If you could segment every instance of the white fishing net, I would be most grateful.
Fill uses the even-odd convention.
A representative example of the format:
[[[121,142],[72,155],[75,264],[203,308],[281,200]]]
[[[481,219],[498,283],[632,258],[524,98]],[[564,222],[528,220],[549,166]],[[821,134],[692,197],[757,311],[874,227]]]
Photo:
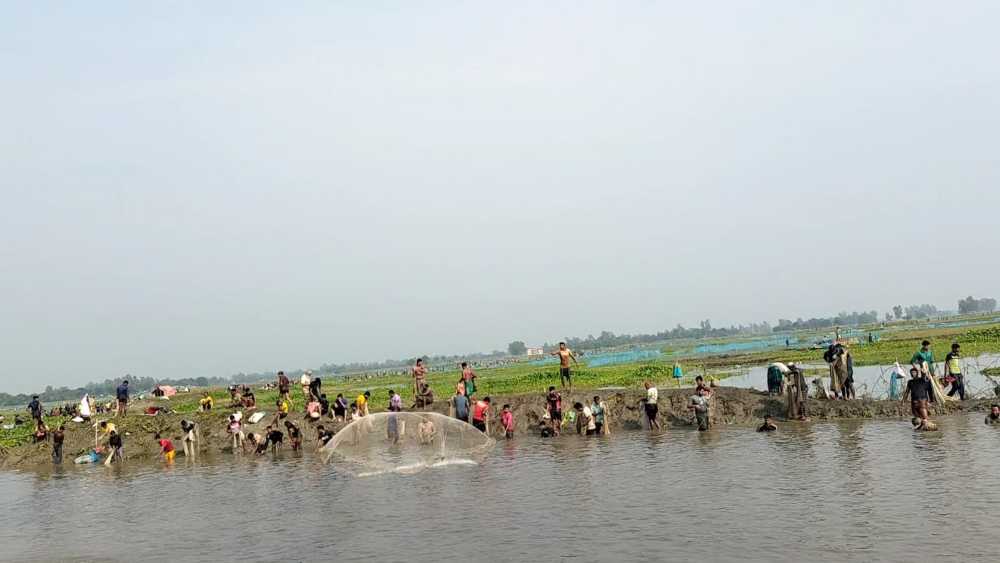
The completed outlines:
[[[326,461],[334,463],[355,474],[366,475],[389,472],[414,473],[430,468],[452,465],[476,464],[495,446],[495,441],[467,423],[438,413],[405,412],[401,413],[380,413],[369,415],[351,423],[338,432],[321,450]]]

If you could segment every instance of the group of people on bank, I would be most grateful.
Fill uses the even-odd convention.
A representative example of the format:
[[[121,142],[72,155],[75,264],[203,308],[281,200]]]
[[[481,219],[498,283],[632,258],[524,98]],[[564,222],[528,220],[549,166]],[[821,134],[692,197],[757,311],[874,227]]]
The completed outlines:
[[[944,362],[944,373],[938,377],[930,341],[924,340],[919,348],[910,359],[909,380],[906,380],[903,370],[897,366],[890,375],[888,398],[910,403],[913,426],[920,430],[936,430],[936,425],[929,418],[929,404],[951,399],[956,395],[963,401],[967,399],[966,385],[961,362],[961,345],[953,342]],[[829,369],[829,386],[825,388],[820,379],[813,380],[816,398],[828,400],[849,400],[856,399],[853,358],[847,344],[835,341],[823,354]],[[809,389],[802,368],[793,363],[785,364],[776,361],[767,368],[767,384],[769,395],[787,395],[788,419],[807,420],[807,401],[809,397]]]

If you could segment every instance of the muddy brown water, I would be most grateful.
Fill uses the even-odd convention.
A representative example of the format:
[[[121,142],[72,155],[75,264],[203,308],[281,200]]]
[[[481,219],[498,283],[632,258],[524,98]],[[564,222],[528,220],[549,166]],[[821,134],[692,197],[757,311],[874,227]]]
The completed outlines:
[[[609,437],[543,439],[527,435],[499,444],[481,465],[443,467],[416,474],[349,477],[311,455],[236,459],[223,453],[188,464],[133,463],[122,468],[84,467],[0,473],[0,560],[151,561],[271,561],[334,560],[419,561],[650,561],[673,560],[726,561],[997,561],[1000,556],[1000,429],[984,426],[982,412],[940,418],[940,433],[914,433],[904,420],[785,423],[776,434],[759,434],[747,427],[724,427],[705,433],[677,427],[656,435],[626,430]]]

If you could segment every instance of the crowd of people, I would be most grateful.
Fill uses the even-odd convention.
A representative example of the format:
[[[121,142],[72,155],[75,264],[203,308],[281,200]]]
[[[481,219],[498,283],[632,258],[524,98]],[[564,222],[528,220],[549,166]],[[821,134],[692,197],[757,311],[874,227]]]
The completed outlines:
[[[286,447],[300,452],[308,442],[305,429],[290,418],[292,407],[292,381],[280,370],[275,381],[264,386],[278,391],[274,412],[261,433],[250,430],[245,426],[263,421],[252,386],[244,384],[229,387],[230,401],[226,407],[235,411],[227,417],[226,430],[234,453],[263,455]],[[908,382],[902,385],[902,370],[898,366],[891,376],[889,398],[909,402],[914,429],[925,431],[938,429],[929,416],[930,404],[958,398],[965,401],[967,394],[962,370],[960,344],[953,344],[944,362],[944,373],[938,378],[930,342],[925,340],[911,359]],[[307,370],[299,378],[305,423],[312,431],[311,441],[319,448],[330,441],[338,428],[371,414],[371,391],[364,391],[350,402],[341,392],[331,401],[323,391],[323,381]],[[599,394],[564,408],[562,392],[553,385],[544,395],[544,411],[535,430],[541,437],[555,437],[567,431],[587,436],[610,435],[612,410]],[[462,362],[454,393],[449,399],[449,415],[485,433],[514,438],[516,426],[514,410],[505,403],[495,417],[492,398],[479,396],[475,369],[467,362]],[[787,420],[807,421],[810,393],[804,370],[795,364],[775,362],[767,368],[767,394],[787,398]],[[816,400],[855,400],[853,357],[846,343],[834,342],[823,355],[829,367],[829,387],[824,387],[820,379],[814,380]],[[112,413],[117,417],[126,417],[131,400],[127,379],[117,386],[114,403],[99,404],[86,395],[78,405],[64,405],[48,411],[50,415],[71,417],[75,422],[89,422],[93,416]],[[74,461],[78,463],[96,463],[103,453],[105,465],[123,462],[125,433],[119,431],[114,421],[102,420],[94,423],[94,448]],[[691,423],[700,431],[708,431],[713,419],[713,388],[699,375],[687,404]],[[65,440],[65,424],[51,432],[43,420],[46,412],[36,395],[27,407],[34,423],[36,443],[51,439],[53,463],[62,463]],[[640,410],[644,428],[660,430],[659,391],[653,381],[643,381],[644,394],[634,408]],[[413,396],[409,409],[424,410],[434,402],[423,360],[417,359],[411,369]],[[187,419],[180,422],[182,449],[186,459],[196,459],[201,438],[198,424]],[[563,342],[553,354],[558,357],[561,388],[572,391],[573,366],[578,359]],[[173,441],[156,433],[160,457],[169,464],[177,455]],[[401,395],[390,389],[387,412],[400,412],[407,408]],[[215,410],[215,399],[207,392],[198,401],[200,412]],[[994,404],[985,424],[1000,424],[1000,406]],[[772,432],[778,429],[769,415],[757,431]],[[429,441],[434,432],[433,423],[426,421],[431,426],[425,432]],[[155,414],[163,407],[148,407],[145,414]],[[495,418],[499,419],[500,429],[489,428]]]

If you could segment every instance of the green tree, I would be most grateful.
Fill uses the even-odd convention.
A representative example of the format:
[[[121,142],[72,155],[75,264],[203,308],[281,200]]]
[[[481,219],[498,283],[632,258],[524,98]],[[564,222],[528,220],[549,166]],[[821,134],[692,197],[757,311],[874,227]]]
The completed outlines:
[[[507,347],[508,354],[512,356],[520,356],[526,354],[527,350],[526,344],[522,341],[514,341],[509,343]]]

